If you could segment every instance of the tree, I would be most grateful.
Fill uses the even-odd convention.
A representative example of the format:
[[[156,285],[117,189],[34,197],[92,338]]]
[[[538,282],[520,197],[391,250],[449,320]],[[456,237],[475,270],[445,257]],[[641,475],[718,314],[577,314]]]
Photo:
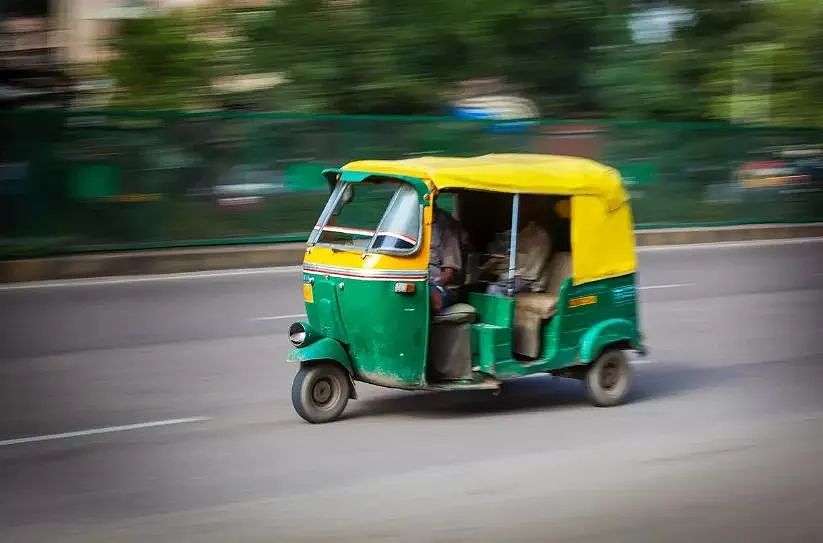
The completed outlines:
[[[294,96],[293,108],[299,110],[359,113],[400,111],[414,113],[427,111],[437,91],[437,73],[421,73],[414,68],[421,55],[429,52],[427,46],[420,44],[416,50],[410,50],[409,30],[395,25],[368,1],[343,8],[322,0],[294,0],[286,2],[250,23],[247,34],[253,49],[253,63],[256,68],[267,71],[283,70],[290,81]],[[398,52],[408,51],[411,55],[403,60]]]
[[[638,40],[638,36],[623,34],[602,51],[588,73],[587,81],[596,97],[595,103],[606,116],[629,119],[702,120],[711,117],[707,104],[712,95],[707,85],[714,64],[727,55],[729,35],[737,31],[754,18],[753,11],[747,2],[732,2],[720,3],[707,0],[683,0],[666,4],[652,1],[636,3],[630,17],[641,17],[660,26],[668,19],[673,31],[660,40],[648,42]]]
[[[742,26],[730,36],[727,56],[712,63],[708,86],[711,92],[709,103],[710,114],[717,118],[794,126],[810,125],[823,128],[823,30],[823,4],[816,0],[771,0],[760,5],[761,10],[757,18]]]
[[[286,0],[249,25],[248,30],[256,69],[285,71],[291,80],[300,109],[357,113],[409,113],[436,112],[457,83],[463,79],[503,75],[519,84],[526,91],[542,98],[558,112],[587,107],[588,97],[581,89],[585,68],[593,47],[602,41],[601,21],[621,13],[608,11],[608,2],[564,0],[548,3],[537,0],[469,0],[458,2],[439,0],[419,0],[413,3],[399,3],[392,0],[364,0],[342,4],[325,0]]]
[[[715,0],[552,0],[417,0],[413,3],[390,0],[283,0],[244,19],[230,10],[165,14],[126,22],[114,43],[119,57],[108,66],[120,89],[115,104],[126,107],[191,109],[226,107],[226,100],[213,90],[214,77],[252,72],[283,73],[290,83],[277,88],[256,91],[237,97],[238,104],[254,103],[258,109],[322,112],[419,114],[440,112],[463,80],[502,77],[537,104],[543,116],[564,117],[580,113],[605,117],[676,120],[739,119],[792,124],[822,125],[823,67],[823,5],[817,0],[756,0],[723,3]],[[652,21],[667,9],[690,14],[655,44],[636,41],[630,23],[639,12]],[[224,43],[202,37],[218,26],[235,38]]]
[[[118,90],[114,98],[114,104],[119,107],[141,109],[186,109],[212,107],[214,103],[214,96],[210,86],[213,75],[212,61],[215,57],[213,47],[207,42],[197,38],[200,30],[197,19],[179,13],[165,13],[142,18],[123,21],[120,31],[112,42],[117,57],[108,64],[108,71],[115,81]]]

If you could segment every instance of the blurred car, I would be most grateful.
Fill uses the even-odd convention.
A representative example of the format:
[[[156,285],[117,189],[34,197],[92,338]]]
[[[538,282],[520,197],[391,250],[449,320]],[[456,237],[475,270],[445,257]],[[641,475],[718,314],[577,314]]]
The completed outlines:
[[[737,178],[739,186],[745,189],[762,191],[809,190],[820,190],[823,186],[823,152],[814,148],[790,148],[772,151],[767,158],[760,160],[755,160],[744,162],[738,170]]]
[[[256,205],[260,203],[266,198],[282,193],[286,190],[282,175],[271,171],[250,169],[246,167],[234,167],[231,171],[224,182],[216,184],[212,189],[211,195],[218,207],[237,208],[242,208]]]
[[[785,161],[779,160],[762,160],[760,161],[748,161],[741,166],[738,172],[738,182],[743,188],[750,189],[768,189],[783,188],[806,180],[806,176],[797,172],[790,164]]]

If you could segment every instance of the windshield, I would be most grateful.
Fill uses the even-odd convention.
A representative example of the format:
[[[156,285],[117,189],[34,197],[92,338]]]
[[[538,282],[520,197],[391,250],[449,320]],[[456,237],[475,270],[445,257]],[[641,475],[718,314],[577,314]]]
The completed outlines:
[[[331,196],[318,224],[314,229],[309,240],[309,244],[325,244],[367,250],[408,252],[417,246],[420,230],[420,206],[416,192],[409,184],[391,180],[382,181],[351,183],[342,182],[338,184]]]

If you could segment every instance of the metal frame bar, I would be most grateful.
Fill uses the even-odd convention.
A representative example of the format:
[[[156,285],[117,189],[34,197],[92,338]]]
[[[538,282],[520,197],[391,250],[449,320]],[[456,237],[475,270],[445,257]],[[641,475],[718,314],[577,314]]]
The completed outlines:
[[[520,194],[516,192],[513,196],[511,226],[509,253],[509,265],[507,287],[508,294],[510,297],[514,295],[515,285],[516,261],[517,249],[517,239],[519,220]]]

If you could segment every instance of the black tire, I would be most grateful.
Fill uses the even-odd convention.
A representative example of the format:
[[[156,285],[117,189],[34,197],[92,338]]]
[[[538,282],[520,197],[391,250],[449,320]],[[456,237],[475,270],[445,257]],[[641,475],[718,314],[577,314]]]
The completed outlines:
[[[624,402],[631,387],[631,369],[624,352],[620,350],[606,350],[590,365],[585,377],[585,384],[588,396],[592,404],[598,407],[609,407],[618,405]]]
[[[292,387],[292,402],[295,410],[303,419],[311,423],[324,423],[333,421],[341,415],[347,405],[351,390],[351,386],[349,377],[343,368],[336,364],[330,363],[305,364],[297,374],[294,379]]]

